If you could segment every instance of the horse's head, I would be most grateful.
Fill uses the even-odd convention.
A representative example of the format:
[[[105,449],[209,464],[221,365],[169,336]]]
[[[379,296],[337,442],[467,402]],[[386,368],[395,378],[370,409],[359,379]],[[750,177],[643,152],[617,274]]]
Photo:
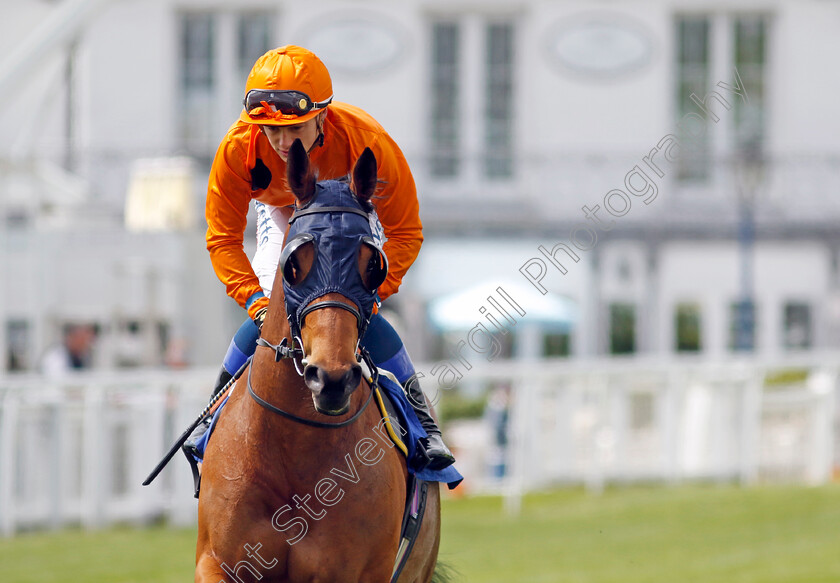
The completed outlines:
[[[282,273],[286,310],[293,336],[299,340],[305,356],[304,379],[312,393],[316,410],[327,415],[341,415],[348,412],[351,394],[361,382],[361,370],[356,357],[356,349],[370,319],[377,289],[387,275],[387,259],[372,235],[369,214],[373,208],[369,201],[377,184],[375,156],[367,147],[355,164],[351,181],[333,180],[318,182],[310,166],[308,156],[300,140],[296,140],[288,153],[288,183],[297,200],[297,207],[291,219],[286,242],[277,267]]]

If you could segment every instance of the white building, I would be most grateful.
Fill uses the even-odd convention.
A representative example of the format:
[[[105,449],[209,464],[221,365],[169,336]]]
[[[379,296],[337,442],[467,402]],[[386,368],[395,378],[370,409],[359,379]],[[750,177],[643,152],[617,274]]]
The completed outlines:
[[[172,0],[23,0],[3,5],[0,21],[0,345],[3,368],[31,367],[63,322],[82,321],[99,324],[102,365],[158,364],[173,339],[186,340],[189,363],[216,364],[244,313],[225,297],[203,248],[203,193],[209,164],[222,134],[239,113],[245,76],[256,57],[271,47],[294,42],[316,50],[332,71],[336,99],[357,104],[372,113],[401,145],[416,175],[427,241],[394,304],[412,331],[404,335],[416,359],[447,357],[426,325],[425,305],[442,294],[484,281],[490,293],[509,279],[564,296],[576,304],[581,315],[568,336],[549,331],[549,352],[575,354],[696,352],[718,358],[740,343],[763,355],[840,346],[840,195],[840,119],[830,108],[840,82],[837,71],[839,4],[814,0],[742,1],[727,5],[704,0],[616,1],[338,1],[324,2]],[[487,318],[481,304],[474,306],[476,324]]]

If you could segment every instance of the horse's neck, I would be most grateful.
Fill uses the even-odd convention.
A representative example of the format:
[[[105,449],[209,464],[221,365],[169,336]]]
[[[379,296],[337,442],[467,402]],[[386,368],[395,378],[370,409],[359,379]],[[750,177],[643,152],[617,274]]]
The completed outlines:
[[[368,407],[360,419],[339,430],[304,425],[265,408],[246,396],[246,430],[254,435],[258,442],[272,444],[260,454],[276,471],[271,474],[277,481],[274,486],[289,494],[304,490],[328,475],[333,467],[349,476],[351,481],[358,480],[359,464],[351,460],[355,445],[364,438],[374,436],[376,421],[372,416],[376,406]],[[314,407],[310,391],[289,360],[275,361],[273,352],[268,349],[259,349],[252,364],[252,388],[260,397],[279,409],[301,418],[326,422],[334,422],[329,418],[319,415]],[[362,386],[351,397],[350,413],[355,413],[364,403],[363,399],[368,389],[363,380]]]
[[[259,384],[259,395],[276,406],[283,408],[299,408],[304,392],[308,392],[291,359],[277,361],[274,352],[265,348],[258,347],[252,362],[251,376],[254,384]],[[269,305],[269,310],[260,336],[273,345],[279,345],[284,338],[290,347],[294,347],[294,341],[291,337],[290,326],[286,316],[282,293],[279,298],[273,297]]]
[[[274,283],[274,289],[277,293],[273,293],[270,299],[266,316],[261,335],[274,344],[279,342],[284,338],[291,340],[291,331],[285,308],[285,303],[282,285],[282,279],[276,275]],[[277,273],[279,274],[281,270],[278,268]]]

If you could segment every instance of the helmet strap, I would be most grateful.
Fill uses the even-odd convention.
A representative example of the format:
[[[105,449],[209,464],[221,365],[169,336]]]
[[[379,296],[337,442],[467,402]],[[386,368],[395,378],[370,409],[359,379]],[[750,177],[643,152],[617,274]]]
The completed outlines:
[[[316,127],[318,131],[318,136],[311,147],[307,153],[309,153],[317,146],[322,148],[324,144],[323,121],[323,117],[319,114],[316,118]]]
[[[313,150],[317,147],[319,147],[323,146],[324,140],[324,136],[323,132],[319,132],[318,136],[313,143],[311,147],[307,150],[307,154],[311,154]]]

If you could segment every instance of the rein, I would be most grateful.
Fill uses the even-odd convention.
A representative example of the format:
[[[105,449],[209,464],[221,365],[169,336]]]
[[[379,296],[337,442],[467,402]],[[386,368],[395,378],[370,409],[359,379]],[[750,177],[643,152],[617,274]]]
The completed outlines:
[[[313,427],[329,429],[341,428],[351,424],[359,418],[371,402],[375,389],[378,384],[378,372],[369,354],[365,349],[360,347],[360,357],[364,359],[371,372],[371,377],[368,381],[370,392],[366,400],[359,410],[351,417],[343,421],[335,423],[322,422],[304,418],[283,410],[269,403],[257,395],[253,388],[251,379],[252,367],[248,368],[247,386],[250,396],[261,406],[269,411],[280,415],[294,422]],[[303,356],[303,349],[288,347],[286,337],[278,345],[274,345],[259,337],[256,344],[275,350],[275,362],[285,359],[295,359],[294,363],[297,369],[297,358]]]

